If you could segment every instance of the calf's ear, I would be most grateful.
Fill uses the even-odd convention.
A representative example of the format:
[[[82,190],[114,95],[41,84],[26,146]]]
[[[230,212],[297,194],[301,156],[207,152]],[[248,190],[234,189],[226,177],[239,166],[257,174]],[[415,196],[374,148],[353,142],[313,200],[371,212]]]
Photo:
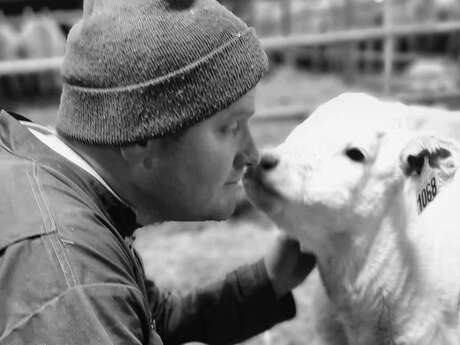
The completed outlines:
[[[458,165],[459,151],[458,145],[451,141],[439,137],[435,135],[419,135],[412,139],[403,150],[400,157],[401,168],[406,176],[419,175],[423,174],[423,169],[437,169],[442,179],[448,179],[454,175]]]

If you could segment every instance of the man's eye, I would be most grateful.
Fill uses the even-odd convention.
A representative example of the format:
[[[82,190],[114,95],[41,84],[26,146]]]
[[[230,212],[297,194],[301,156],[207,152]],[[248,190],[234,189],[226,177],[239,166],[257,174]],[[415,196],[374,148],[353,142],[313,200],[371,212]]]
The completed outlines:
[[[224,131],[228,133],[237,133],[240,128],[240,121],[236,121],[230,125],[225,127]]]

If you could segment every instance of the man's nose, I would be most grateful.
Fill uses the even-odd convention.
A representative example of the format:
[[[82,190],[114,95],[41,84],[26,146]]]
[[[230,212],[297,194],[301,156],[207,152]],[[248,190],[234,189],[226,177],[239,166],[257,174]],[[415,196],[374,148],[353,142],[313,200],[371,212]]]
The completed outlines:
[[[246,138],[244,148],[236,155],[234,162],[234,168],[238,169],[242,169],[247,166],[256,166],[259,161],[259,153],[253,140],[250,136]]]
[[[253,140],[251,136],[248,140],[248,143],[245,151],[247,159],[246,165],[254,166],[258,164],[259,160],[259,153]]]
[[[269,171],[272,170],[278,165],[279,161],[278,156],[277,158],[274,154],[268,153],[264,153],[261,158],[259,165],[260,168],[265,171]]]

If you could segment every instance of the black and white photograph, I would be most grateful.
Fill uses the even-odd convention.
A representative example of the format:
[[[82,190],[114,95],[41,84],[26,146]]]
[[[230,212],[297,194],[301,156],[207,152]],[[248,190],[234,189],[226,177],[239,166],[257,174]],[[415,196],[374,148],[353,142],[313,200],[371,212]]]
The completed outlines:
[[[0,0],[0,345],[201,345],[460,345],[460,221],[453,216],[460,210],[460,63],[460,0]]]

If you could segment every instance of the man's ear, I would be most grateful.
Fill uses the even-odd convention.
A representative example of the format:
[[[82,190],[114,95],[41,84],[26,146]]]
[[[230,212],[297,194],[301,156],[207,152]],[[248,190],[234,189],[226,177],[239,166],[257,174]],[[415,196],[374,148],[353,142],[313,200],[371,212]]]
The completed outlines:
[[[435,135],[418,135],[409,142],[403,150],[400,156],[401,167],[406,176],[421,175],[424,169],[428,167],[436,170],[440,173],[440,177],[444,180],[450,179],[454,175],[459,163],[459,146],[454,142],[439,137]],[[427,160],[428,165],[424,164]]]

